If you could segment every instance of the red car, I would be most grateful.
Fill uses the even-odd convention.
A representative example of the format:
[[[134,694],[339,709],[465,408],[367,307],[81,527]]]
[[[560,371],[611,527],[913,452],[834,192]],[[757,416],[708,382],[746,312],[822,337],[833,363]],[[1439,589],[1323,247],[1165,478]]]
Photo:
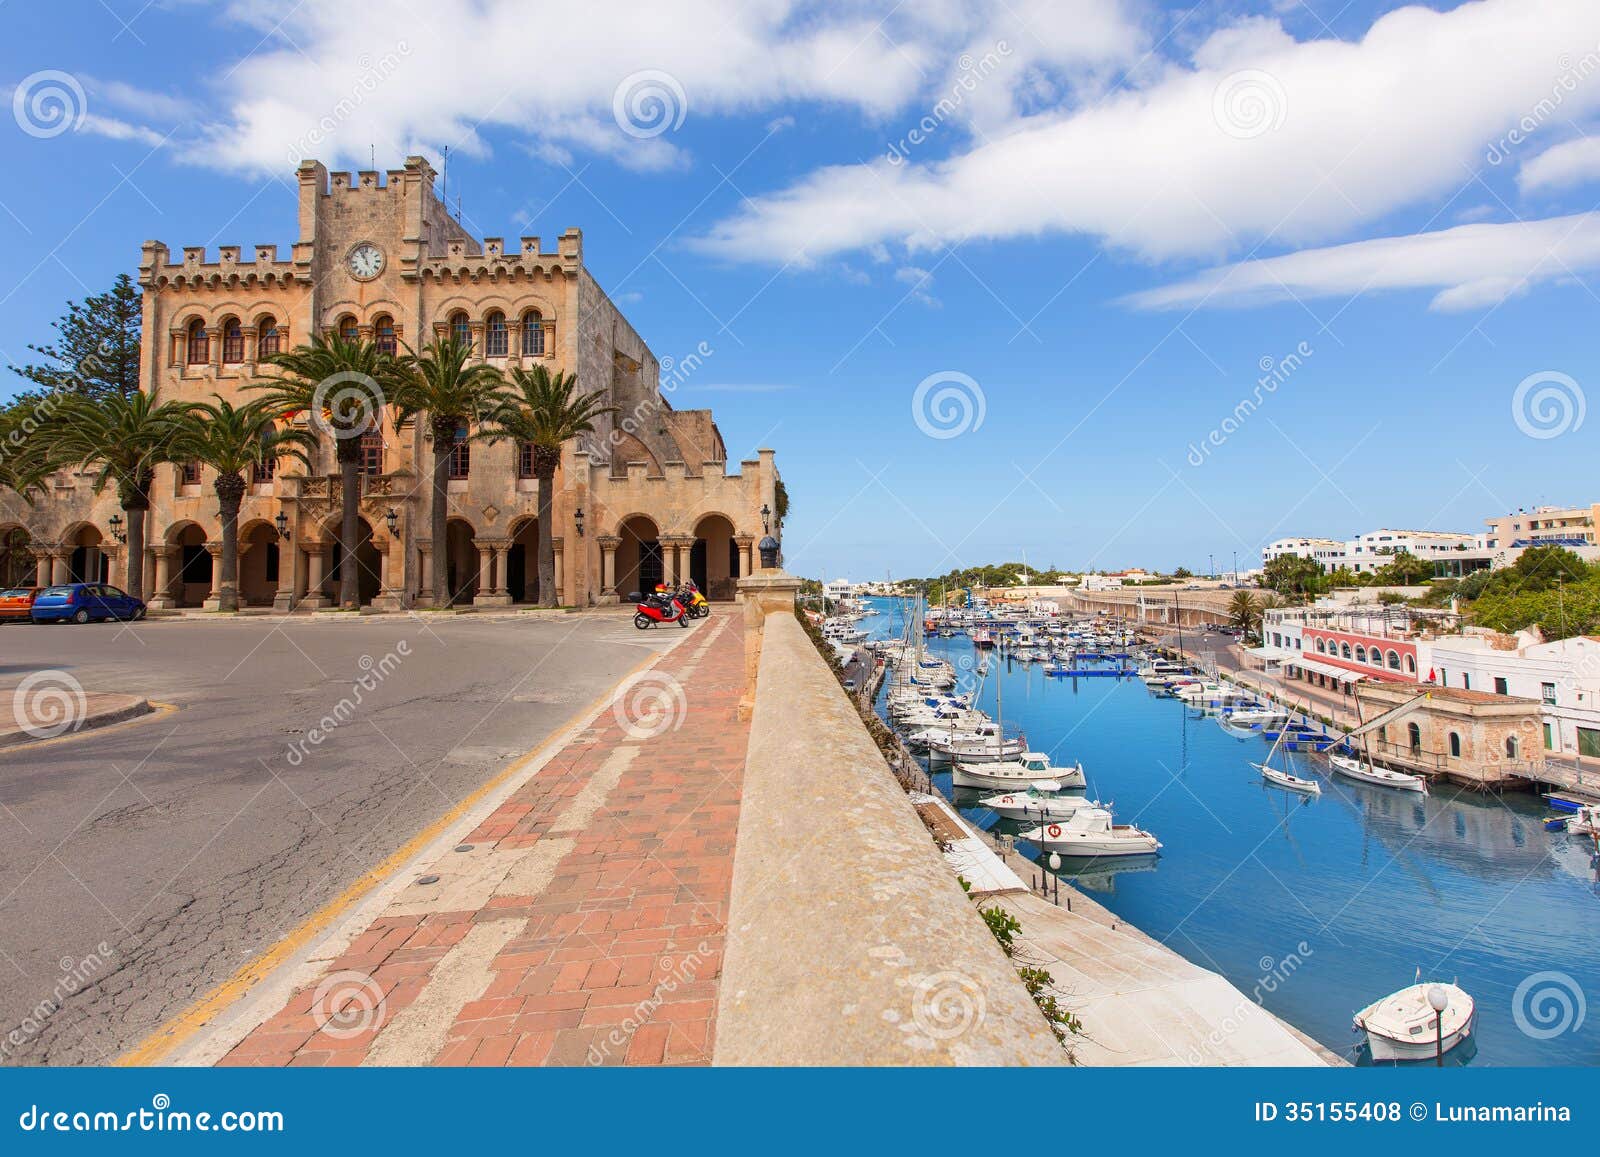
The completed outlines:
[[[15,621],[31,621],[31,609],[35,598],[42,588],[30,586],[6,588],[0,591],[0,623]]]

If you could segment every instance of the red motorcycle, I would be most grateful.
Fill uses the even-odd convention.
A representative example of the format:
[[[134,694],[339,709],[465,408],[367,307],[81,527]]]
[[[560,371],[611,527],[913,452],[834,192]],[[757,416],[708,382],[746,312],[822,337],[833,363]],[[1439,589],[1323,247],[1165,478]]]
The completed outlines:
[[[648,629],[656,624],[677,622],[680,627],[688,628],[690,616],[688,608],[675,594],[655,593],[645,596],[636,596],[636,613],[633,620],[635,626],[641,630]]]

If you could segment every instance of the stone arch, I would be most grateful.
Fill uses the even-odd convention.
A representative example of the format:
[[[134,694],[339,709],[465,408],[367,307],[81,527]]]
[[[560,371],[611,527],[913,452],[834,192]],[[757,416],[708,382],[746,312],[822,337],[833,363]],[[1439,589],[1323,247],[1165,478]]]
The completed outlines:
[[[735,584],[740,576],[738,548],[733,538],[737,532],[733,519],[717,510],[699,515],[693,526],[694,541],[690,555],[690,576],[707,598],[731,602],[736,592]]]
[[[163,536],[164,547],[172,552],[169,565],[169,582],[166,590],[154,590],[153,596],[167,595],[175,606],[200,606],[210,593],[213,577],[213,558],[205,548],[209,536],[205,527],[193,520],[181,520],[170,527]]]
[[[253,518],[241,525],[238,534],[238,551],[239,594],[242,606],[271,606],[281,585],[287,585],[292,579],[292,562],[279,540],[275,526],[264,518]]]
[[[78,521],[70,525],[60,538],[60,546],[68,552],[66,556],[67,582],[103,583],[109,581],[110,559],[105,549],[106,536],[92,522]]]
[[[476,545],[479,531],[472,522],[462,516],[451,516],[447,522],[444,561],[448,605],[468,605],[476,598],[481,586],[480,561]]]
[[[628,515],[619,520],[615,533],[621,541],[617,548],[615,564],[615,590],[624,597],[632,592],[643,592],[653,588],[663,577],[662,547],[660,541],[661,531],[655,519],[642,513]]]
[[[6,587],[34,585],[37,579],[38,561],[28,548],[32,542],[32,533],[20,523],[0,523],[0,586]]]
[[[358,601],[361,606],[369,605],[381,591],[383,578],[383,559],[388,547],[387,536],[378,534],[366,516],[358,511],[355,556],[357,571]],[[336,605],[342,577],[343,553],[340,537],[342,526],[342,511],[336,509],[318,523],[320,539],[328,544],[328,555],[323,570],[324,580],[323,589]]]

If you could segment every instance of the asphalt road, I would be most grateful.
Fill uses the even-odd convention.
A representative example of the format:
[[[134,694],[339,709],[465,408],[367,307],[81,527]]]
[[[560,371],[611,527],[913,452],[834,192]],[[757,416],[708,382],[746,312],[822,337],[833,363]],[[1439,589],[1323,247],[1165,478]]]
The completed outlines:
[[[32,671],[62,669],[91,691],[131,692],[178,706],[173,713],[0,753],[0,1064],[103,1064],[133,1045],[277,940],[514,759],[529,751],[649,654],[675,641],[678,631],[637,632],[624,616],[584,615],[551,620],[497,616],[387,616],[345,620],[265,619],[0,627],[0,710],[14,702],[9,690]],[[315,743],[312,731],[330,714],[337,722]]]

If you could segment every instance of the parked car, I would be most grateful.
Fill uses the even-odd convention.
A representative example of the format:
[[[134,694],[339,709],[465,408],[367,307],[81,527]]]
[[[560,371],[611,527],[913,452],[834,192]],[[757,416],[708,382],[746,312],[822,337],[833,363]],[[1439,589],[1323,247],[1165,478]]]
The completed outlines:
[[[30,612],[33,622],[69,621],[80,624],[95,620],[119,620],[130,621],[145,618],[146,606],[142,600],[132,597],[118,588],[102,584],[76,583],[48,587],[39,592],[32,602]]]
[[[34,600],[41,588],[29,586],[0,589],[0,623],[15,621],[28,621],[30,617],[30,610]]]

